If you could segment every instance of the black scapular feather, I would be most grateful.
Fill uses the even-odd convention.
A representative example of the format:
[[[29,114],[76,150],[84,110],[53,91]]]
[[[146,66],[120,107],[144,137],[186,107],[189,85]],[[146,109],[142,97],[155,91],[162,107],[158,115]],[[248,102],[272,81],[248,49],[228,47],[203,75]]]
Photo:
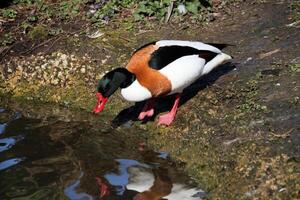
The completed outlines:
[[[198,55],[202,58],[206,60],[207,63],[217,55],[217,53],[211,51],[205,50],[200,50],[192,47],[186,46],[179,46],[173,45],[171,46],[164,46],[159,48],[154,52],[151,55],[149,62],[149,66],[154,69],[159,70],[163,68],[170,63],[184,56],[193,55]]]

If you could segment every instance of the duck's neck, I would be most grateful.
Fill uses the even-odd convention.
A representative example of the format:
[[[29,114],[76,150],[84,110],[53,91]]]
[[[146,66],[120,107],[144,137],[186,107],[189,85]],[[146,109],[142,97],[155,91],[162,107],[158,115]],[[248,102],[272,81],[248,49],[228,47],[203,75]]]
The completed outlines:
[[[120,88],[125,88],[132,84],[135,81],[136,77],[133,73],[129,72],[126,68],[117,68],[113,79],[117,82],[121,83],[120,84]]]

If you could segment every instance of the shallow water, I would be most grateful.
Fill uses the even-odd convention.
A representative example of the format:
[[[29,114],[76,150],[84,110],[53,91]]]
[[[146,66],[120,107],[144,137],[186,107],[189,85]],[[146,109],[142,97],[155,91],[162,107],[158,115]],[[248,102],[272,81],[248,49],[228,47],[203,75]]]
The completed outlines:
[[[145,141],[130,129],[122,130],[117,130],[103,123],[94,125],[86,121],[77,121],[73,120],[63,121],[52,117],[48,118],[24,117],[21,113],[2,108],[0,110],[0,200],[11,199],[19,200],[32,199],[70,199],[74,200],[105,199],[137,199],[145,199],[150,195],[152,199],[158,197],[168,199],[200,199],[207,194],[203,191],[195,187],[191,179],[183,174],[169,158],[167,152],[155,152],[149,149],[144,145]]]

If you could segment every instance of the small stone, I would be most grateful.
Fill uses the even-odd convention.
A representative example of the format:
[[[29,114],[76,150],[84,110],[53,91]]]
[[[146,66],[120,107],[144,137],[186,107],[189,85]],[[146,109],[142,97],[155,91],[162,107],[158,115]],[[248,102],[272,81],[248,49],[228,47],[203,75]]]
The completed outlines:
[[[66,56],[63,57],[62,55],[61,59],[62,57],[62,64],[64,68],[66,68],[68,64],[67,58],[66,55],[64,54]]]
[[[105,64],[107,61],[107,59],[103,59],[102,61],[101,59],[101,64]]]
[[[20,65],[19,64],[17,68],[19,71],[23,71],[23,67]]]
[[[76,59],[74,55],[72,53],[71,57],[71,61],[76,61]]]
[[[41,69],[44,70],[46,69],[48,64],[46,63],[45,63],[41,65]]]
[[[57,79],[55,79],[50,82],[54,85],[57,85],[59,82],[59,80]]]
[[[63,78],[63,74],[60,70],[57,75],[59,79],[60,77],[60,79]]]
[[[187,12],[187,10],[184,4],[180,3],[182,4],[179,4],[177,8],[179,13],[183,15],[185,15]]]
[[[53,66],[58,66],[60,62],[57,58],[53,63],[55,65]]]
[[[46,80],[48,80],[48,74],[47,73],[43,73],[43,78]]]
[[[245,60],[247,61],[244,61],[245,64],[252,60],[254,58],[250,57],[249,57]]]
[[[212,12],[212,16],[216,18],[218,18],[222,16],[221,13],[214,12],[213,14]]]
[[[86,73],[86,69],[82,67],[80,70],[80,71],[82,74]]]

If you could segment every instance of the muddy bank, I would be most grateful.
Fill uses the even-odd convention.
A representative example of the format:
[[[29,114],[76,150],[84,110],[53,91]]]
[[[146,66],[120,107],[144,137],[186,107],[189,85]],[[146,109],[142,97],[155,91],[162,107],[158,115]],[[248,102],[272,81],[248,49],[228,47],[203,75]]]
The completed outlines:
[[[300,82],[299,57],[300,48],[299,27],[290,25],[298,20],[295,11],[289,7],[294,1],[283,2],[267,1],[266,3],[256,4],[243,3],[236,7],[231,7],[231,13],[205,27],[192,27],[175,32],[173,27],[161,27],[158,31],[149,30],[140,34],[130,31],[109,32],[102,37],[95,39],[72,35],[60,39],[52,46],[45,47],[47,51],[38,53],[37,49],[28,55],[10,57],[1,64],[1,95],[28,102],[52,102],[71,108],[90,112],[95,102],[94,92],[97,81],[105,72],[117,66],[124,66],[131,51],[139,45],[155,39],[190,39],[204,41],[233,43],[237,45],[224,50],[235,57],[234,63],[223,67],[200,80],[187,90],[173,127],[157,127],[153,119],[145,123],[135,122],[125,123],[125,125],[148,130],[147,142],[161,150],[169,152],[174,159],[186,163],[186,170],[200,185],[208,191],[212,199],[295,199],[299,198],[300,178],[299,166],[300,148],[300,119],[299,86]],[[109,124],[118,114],[123,118],[130,110],[123,110],[133,105],[123,102],[119,94],[115,94],[107,105],[107,109],[98,117]],[[167,110],[170,106],[163,99],[158,106],[158,114]]]

